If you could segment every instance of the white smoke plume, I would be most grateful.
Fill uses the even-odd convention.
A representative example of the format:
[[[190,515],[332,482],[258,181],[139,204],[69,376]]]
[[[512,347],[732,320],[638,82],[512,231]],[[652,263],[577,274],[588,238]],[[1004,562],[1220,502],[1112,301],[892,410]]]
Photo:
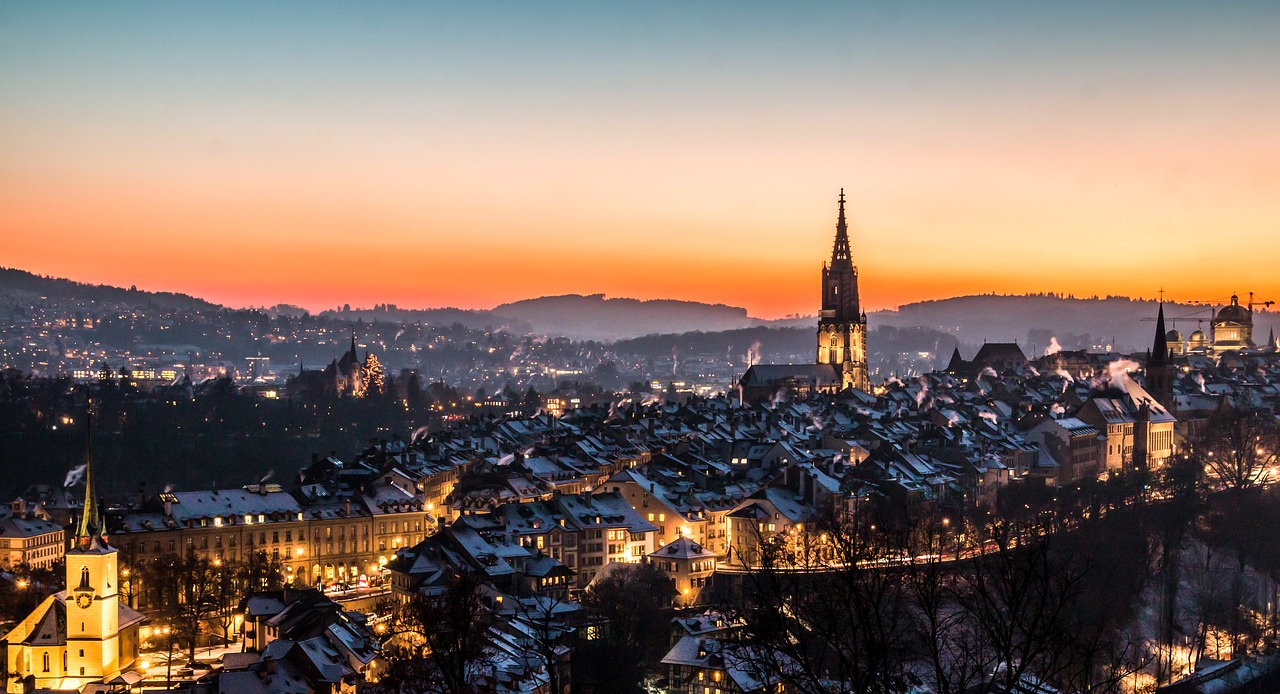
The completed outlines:
[[[997,415],[993,412],[987,411],[979,411],[978,414],[981,418],[986,420],[992,422],[993,424],[998,423],[998,419]]]
[[[1075,383],[1075,378],[1071,374],[1060,366],[1055,368],[1054,373],[1059,376],[1066,380],[1066,384]],[[1064,384],[1064,392],[1066,388]]]
[[[496,465],[501,466],[511,465],[514,460],[514,453],[510,453],[500,457],[496,463]]]
[[[994,369],[989,366],[985,366],[982,370],[979,376],[979,378],[985,377],[998,378],[998,374]]]
[[[679,364],[679,359],[677,347],[673,345],[672,352],[672,374],[675,375]]]
[[[747,351],[745,358],[746,366],[751,367],[761,362],[761,343],[758,341],[754,341]]]
[[[929,396],[929,383],[928,378],[922,375],[917,380],[920,386],[920,387],[915,396],[917,408],[922,410],[926,408],[926,400]]]
[[[1058,403],[1053,403],[1050,408],[1050,412],[1056,417],[1058,417],[1065,414],[1065,408]]]
[[[1206,393],[1207,391],[1205,377],[1199,372],[1195,372],[1193,379],[1198,385],[1201,393]]]
[[[1044,356],[1056,354],[1062,351],[1062,347],[1055,336],[1051,336],[1050,343],[1044,351]]]
[[[1118,387],[1122,387],[1128,381],[1130,372],[1140,370],[1141,366],[1132,360],[1124,359],[1120,359],[1112,361],[1108,365],[1107,380],[1112,384]]]
[[[82,464],[69,470],[64,480],[64,488],[70,488],[79,482],[84,476],[87,468],[87,464]]]

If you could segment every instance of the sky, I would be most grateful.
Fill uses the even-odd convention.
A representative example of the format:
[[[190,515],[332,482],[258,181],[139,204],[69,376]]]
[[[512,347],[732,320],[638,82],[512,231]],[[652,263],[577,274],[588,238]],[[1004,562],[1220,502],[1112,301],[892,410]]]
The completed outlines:
[[[274,304],[483,308],[528,297],[574,293],[726,303],[766,318],[817,311],[820,265],[831,253],[838,191],[846,191],[852,249],[867,310],[972,293],[1068,292],[1221,301],[1235,291],[1280,300],[1280,40],[1280,3],[1076,2],[647,3],[477,2],[0,3],[0,265],[84,281],[188,293],[235,306]]]

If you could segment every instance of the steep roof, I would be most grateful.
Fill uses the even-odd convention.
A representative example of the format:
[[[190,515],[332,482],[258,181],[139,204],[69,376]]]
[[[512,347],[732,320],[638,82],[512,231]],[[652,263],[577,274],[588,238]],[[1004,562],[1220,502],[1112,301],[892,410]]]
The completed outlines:
[[[682,536],[674,541],[652,552],[648,556],[653,558],[695,560],[700,559],[709,559],[718,556],[713,552],[695,542],[687,536]]]

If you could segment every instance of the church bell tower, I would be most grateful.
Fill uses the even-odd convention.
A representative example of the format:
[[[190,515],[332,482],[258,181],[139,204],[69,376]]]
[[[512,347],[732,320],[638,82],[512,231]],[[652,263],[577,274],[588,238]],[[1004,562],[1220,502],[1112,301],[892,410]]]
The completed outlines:
[[[866,315],[860,309],[857,268],[852,263],[846,222],[844,193],[841,188],[835,238],[831,260],[822,268],[822,303],[818,328],[817,363],[833,365],[838,371],[842,388],[853,387],[865,391],[870,389],[866,350]]]
[[[66,677],[100,682],[120,672],[119,653],[118,552],[107,543],[103,513],[97,498],[90,455],[86,462],[84,503],[71,548],[65,553],[66,583]]]

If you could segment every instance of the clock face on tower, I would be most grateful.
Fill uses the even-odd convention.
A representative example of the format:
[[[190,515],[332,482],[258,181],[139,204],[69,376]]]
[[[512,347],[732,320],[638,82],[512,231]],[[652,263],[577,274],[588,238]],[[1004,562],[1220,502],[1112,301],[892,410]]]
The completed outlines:
[[[92,606],[93,598],[93,594],[85,592],[78,592],[75,597],[75,601],[77,606],[83,609],[87,609]]]

